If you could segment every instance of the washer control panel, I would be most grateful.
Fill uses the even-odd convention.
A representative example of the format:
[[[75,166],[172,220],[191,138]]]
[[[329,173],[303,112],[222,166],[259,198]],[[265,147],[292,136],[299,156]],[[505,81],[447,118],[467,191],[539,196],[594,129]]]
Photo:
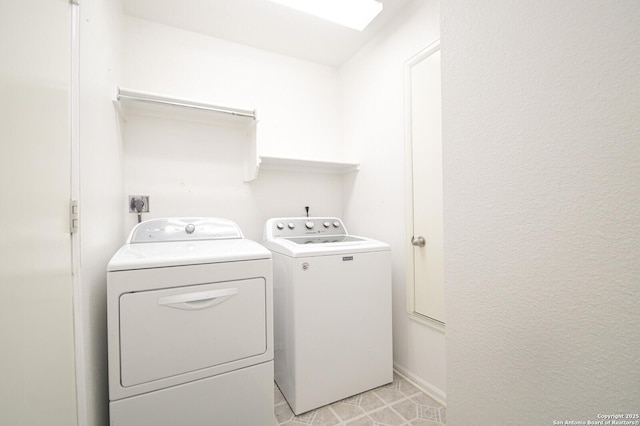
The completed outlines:
[[[269,219],[265,227],[265,239],[278,238],[286,238],[307,236],[314,235],[320,236],[325,235],[347,235],[347,232],[342,221],[338,218],[332,217],[295,217],[291,218],[277,218]]]

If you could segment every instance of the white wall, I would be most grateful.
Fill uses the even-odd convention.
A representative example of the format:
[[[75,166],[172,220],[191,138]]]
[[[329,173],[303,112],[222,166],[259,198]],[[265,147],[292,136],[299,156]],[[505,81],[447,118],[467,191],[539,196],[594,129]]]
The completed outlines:
[[[295,156],[321,160],[335,160],[342,157],[339,102],[337,86],[337,72],[334,68],[299,60],[192,32],[128,17],[126,23],[125,73],[121,86],[134,89],[205,101],[218,105],[233,106],[249,109],[257,108],[260,122],[260,153],[264,155]]]
[[[121,200],[123,190],[122,177],[122,149],[113,102],[114,88],[119,83],[121,66],[122,14],[120,2],[108,0],[81,2],[80,9],[80,234],[81,241],[80,302],[79,322],[82,326],[76,339],[80,354],[78,360],[80,371],[84,373],[79,375],[79,425],[108,425],[108,418],[106,315],[106,264],[123,241],[124,227]]]
[[[214,104],[258,110],[258,148],[260,154],[323,160],[342,160],[341,136],[337,73],[333,68],[298,60],[191,32],[132,18],[126,18],[125,67],[121,87],[210,102]],[[256,182],[242,183],[243,147],[247,139],[242,131],[206,124],[131,115],[123,126],[124,144],[124,173],[125,191],[121,203],[128,230],[135,224],[135,216],[125,212],[127,195],[149,195],[151,211],[144,219],[175,215],[217,216],[235,220],[249,239],[261,240],[264,223],[269,217],[304,215],[304,205],[310,205],[312,215],[342,215],[342,185],[340,176],[261,170]]]
[[[242,128],[222,127],[218,125],[140,116],[131,116],[123,126],[125,195],[149,195],[151,213],[143,215],[143,219],[172,216],[212,216],[232,219],[239,225],[246,237],[261,242],[265,220],[271,217],[304,215],[304,206],[309,205],[314,215],[340,215],[342,209],[341,198],[342,188],[340,176],[262,170],[256,180],[250,183],[243,183],[243,163],[247,140],[246,133]],[[127,232],[136,224],[136,215],[126,213],[124,204],[121,216],[126,216]]]
[[[444,400],[446,389],[445,364],[445,345],[443,333],[409,319],[407,313],[406,274],[407,252],[405,183],[405,164],[403,63],[439,37],[438,5],[436,1],[416,0],[405,10],[388,27],[340,69],[340,83],[343,96],[343,124],[346,155],[361,162],[361,170],[347,181],[344,197],[344,218],[352,233],[374,237],[391,244],[393,264],[393,317],[394,363],[396,368],[416,381],[438,397]]]
[[[447,339],[448,421],[450,425],[487,424],[552,424],[553,420],[597,420],[597,414],[637,413],[640,396],[640,289],[640,126],[640,56],[637,49],[640,44],[640,3],[631,0],[614,2],[592,1],[481,2],[453,0],[442,3],[443,107]]]

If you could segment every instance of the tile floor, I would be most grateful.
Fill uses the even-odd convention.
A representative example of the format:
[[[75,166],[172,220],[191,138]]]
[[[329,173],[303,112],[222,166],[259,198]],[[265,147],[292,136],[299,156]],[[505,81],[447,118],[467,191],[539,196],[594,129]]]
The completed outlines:
[[[446,408],[431,398],[399,375],[394,374],[394,378],[392,383],[297,416],[294,415],[277,386],[274,386],[275,398],[275,414],[278,425],[297,426],[307,425],[320,426],[341,426],[345,425],[356,426],[440,426],[446,425]]]

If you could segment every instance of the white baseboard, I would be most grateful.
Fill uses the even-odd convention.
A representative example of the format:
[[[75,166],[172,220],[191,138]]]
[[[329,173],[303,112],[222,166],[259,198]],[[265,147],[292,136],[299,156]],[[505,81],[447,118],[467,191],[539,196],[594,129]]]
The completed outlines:
[[[416,375],[409,370],[404,367],[394,363],[394,368],[395,372],[404,378],[409,381],[439,403],[446,407],[446,393],[437,387],[428,382],[422,378]]]

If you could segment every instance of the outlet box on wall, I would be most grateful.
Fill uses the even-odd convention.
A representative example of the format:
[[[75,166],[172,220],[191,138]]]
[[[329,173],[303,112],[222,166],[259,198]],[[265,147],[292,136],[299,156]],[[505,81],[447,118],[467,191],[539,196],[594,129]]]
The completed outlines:
[[[129,199],[129,213],[149,213],[149,196],[145,196],[137,195],[131,196],[130,194]]]

